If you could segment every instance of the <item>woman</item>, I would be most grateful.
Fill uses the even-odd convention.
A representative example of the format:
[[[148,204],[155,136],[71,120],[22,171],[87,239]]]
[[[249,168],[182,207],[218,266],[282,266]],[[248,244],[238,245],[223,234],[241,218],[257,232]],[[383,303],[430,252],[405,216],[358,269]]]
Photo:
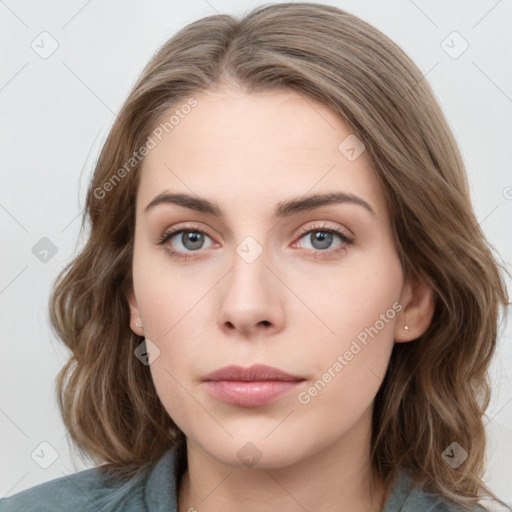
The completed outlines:
[[[446,121],[426,81],[411,60],[387,37],[361,20],[335,7],[297,2],[259,7],[239,21],[230,16],[211,16],[188,25],[163,46],[146,67],[118,115],[101,152],[87,196],[86,210],[91,229],[86,246],[60,275],[51,299],[51,319],[56,332],[73,353],[57,379],[62,416],[78,449],[100,466],[33,487],[0,502],[0,511],[45,507],[49,510],[326,510],[369,511],[484,510],[478,500],[491,492],[481,480],[484,469],[485,434],[482,416],[490,399],[487,372],[496,344],[499,307],[509,302],[498,265],[472,211],[463,162]]]

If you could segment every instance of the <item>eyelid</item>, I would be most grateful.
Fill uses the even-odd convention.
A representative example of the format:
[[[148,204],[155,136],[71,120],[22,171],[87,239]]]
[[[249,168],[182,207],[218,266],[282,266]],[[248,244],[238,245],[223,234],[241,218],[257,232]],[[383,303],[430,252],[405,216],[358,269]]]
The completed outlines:
[[[209,230],[201,225],[196,224],[192,224],[182,225],[178,224],[178,225],[165,229],[159,237],[157,244],[163,244],[167,240],[174,235],[183,231],[197,231],[205,234],[211,238],[214,238],[209,231]]]
[[[352,231],[337,225],[329,225],[325,220],[320,224],[316,224],[303,226],[294,236],[301,238],[303,235],[313,231],[329,231],[337,233],[340,237],[345,238],[346,243],[353,243],[355,237],[348,232],[352,233]]]
[[[299,237],[311,231],[318,230],[330,230],[337,231],[344,235],[348,239],[353,240],[353,236],[346,232],[348,231],[353,232],[351,230],[345,229],[338,226],[332,226],[326,223],[326,221],[322,221],[322,224],[312,224],[314,225],[307,224],[296,231],[293,237]],[[188,224],[183,226],[179,224],[168,229],[165,229],[159,239],[160,241],[168,235],[175,234],[183,230],[198,231],[207,234],[210,238],[214,238],[208,229],[198,224]]]

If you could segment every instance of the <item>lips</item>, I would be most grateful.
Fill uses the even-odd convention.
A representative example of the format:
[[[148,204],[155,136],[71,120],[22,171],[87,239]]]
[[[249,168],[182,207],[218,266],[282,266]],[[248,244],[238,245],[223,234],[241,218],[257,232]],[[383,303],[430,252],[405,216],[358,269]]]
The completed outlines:
[[[254,365],[248,368],[237,366],[227,366],[213,372],[203,378],[203,382],[208,392],[214,397],[229,404],[244,407],[258,407],[269,403],[297,388],[307,379],[293,375],[280,369],[263,365]]]
[[[302,377],[292,375],[278,368],[257,364],[248,368],[244,368],[240,366],[233,365],[224,367],[209,374],[203,378],[203,381],[240,381],[244,382],[257,381],[299,381],[306,380]]]

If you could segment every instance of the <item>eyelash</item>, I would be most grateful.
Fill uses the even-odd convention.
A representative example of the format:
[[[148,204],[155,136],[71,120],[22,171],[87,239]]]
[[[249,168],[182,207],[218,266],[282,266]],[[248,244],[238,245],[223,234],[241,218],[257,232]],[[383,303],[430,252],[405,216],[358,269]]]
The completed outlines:
[[[344,232],[336,228],[328,227],[325,225],[315,225],[302,228],[296,235],[300,240],[305,235],[312,232],[322,232],[337,235],[343,243],[335,249],[331,250],[313,250],[313,254],[316,259],[316,254],[321,254],[320,259],[328,257],[334,253],[335,254],[345,249],[347,245],[353,244],[354,240]],[[198,226],[192,225],[164,232],[159,238],[157,245],[163,245],[174,235],[185,232],[197,232],[206,235],[211,238],[213,238],[208,232]],[[176,251],[172,249],[168,249],[170,256],[180,259],[194,258],[194,256]],[[322,254],[326,252],[326,256]]]

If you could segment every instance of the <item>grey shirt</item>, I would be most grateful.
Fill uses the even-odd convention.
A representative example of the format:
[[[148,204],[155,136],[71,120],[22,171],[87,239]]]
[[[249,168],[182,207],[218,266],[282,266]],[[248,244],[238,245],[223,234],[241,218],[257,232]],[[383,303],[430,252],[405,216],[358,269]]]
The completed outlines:
[[[169,449],[149,472],[139,475],[124,483],[103,477],[95,467],[46,482],[20,492],[10,497],[0,499],[0,512],[166,512],[177,512],[176,454],[174,449]],[[441,498],[424,492],[412,484],[408,476],[402,471],[394,484],[386,504],[382,512],[447,512],[457,510],[453,506]],[[478,506],[474,512],[486,510]]]

